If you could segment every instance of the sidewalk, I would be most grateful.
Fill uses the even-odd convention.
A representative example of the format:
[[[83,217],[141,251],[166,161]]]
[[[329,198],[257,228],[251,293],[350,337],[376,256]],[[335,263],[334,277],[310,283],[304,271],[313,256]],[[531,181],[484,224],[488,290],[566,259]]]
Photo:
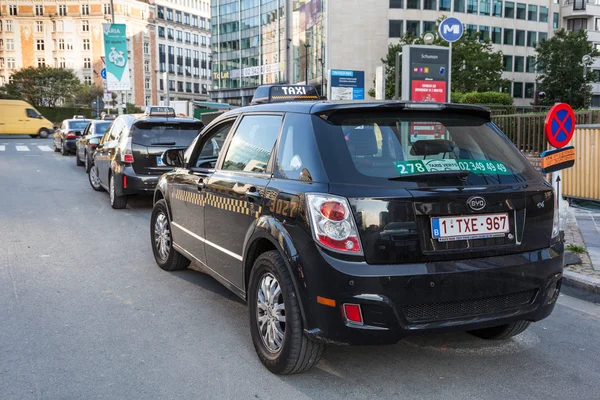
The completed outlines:
[[[577,254],[565,253],[565,264],[571,264],[565,266],[562,292],[566,294],[596,303],[600,303],[600,211],[591,211],[584,209],[569,207],[567,202],[561,202],[561,207],[565,213],[561,212],[563,224],[562,228],[565,233],[565,246],[574,245],[584,247],[586,252]],[[582,261],[576,265],[571,263]]]

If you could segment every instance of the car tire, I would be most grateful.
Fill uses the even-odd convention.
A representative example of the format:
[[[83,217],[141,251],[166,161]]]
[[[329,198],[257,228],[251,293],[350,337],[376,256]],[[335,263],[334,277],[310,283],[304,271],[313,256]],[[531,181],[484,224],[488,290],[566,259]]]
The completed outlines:
[[[54,152],[58,152],[61,150],[57,147],[56,143],[55,139],[54,141],[53,139],[53,146]]]
[[[38,131],[38,136],[41,138],[45,139],[48,138],[49,134],[49,131],[45,129],[40,129],[39,133]]]
[[[152,212],[150,226],[151,244],[153,252],[157,265],[162,269],[166,271],[174,271],[186,269],[190,265],[190,261],[177,251],[173,247],[171,228],[168,214],[166,201],[164,199],[158,201],[154,206]]]
[[[513,323],[494,327],[475,330],[468,332],[471,334],[482,339],[491,340],[505,340],[517,335],[523,332],[531,325],[530,321],[521,320]]]
[[[268,251],[257,258],[251,271],[248,292],[248,305],[252,340],[259,359],[268,370],[276,374],[285,375],[305,372],[318,363],[323,353],[325,346],[312,340],[304,334],[299,301],[289,272],[281,255],[276,251]],[[270,291],[270,300],[265,297],[264,290]],[[281,338],[279,345],[274,339],[275,334]],[[280,289],[274,288],[276,284]],[[263,324],[261,328],[259,319]],[[260,312],[263,318],[259,317]]]
[[[110,204],[113,209],[122,209],[126,208],[127,204],[127,196],[122,196],[116,195],[114,184],[114,181],[112,173],[109,177],[109,192]]]
[[[93,163],[88,171],[88,178],[90,185],[92,189],[99,192],[104,191],[104,189],[100,184],[100,180],[98,174],[98,169]]]
[[[93,165],[90,159],[89,153],[85,152],[85,162],[84,160],[85,169],[86,173],[89,173],[91,166]]]
[[[76,165],[79,166],[84,166],[84,162],[83,162],[80,160],[78,151],[76,150],[75,156],[76,160]]]
[[[68,156],[70,152],[66,147],[64,142],[61,142],[61,154],[64,156]]]

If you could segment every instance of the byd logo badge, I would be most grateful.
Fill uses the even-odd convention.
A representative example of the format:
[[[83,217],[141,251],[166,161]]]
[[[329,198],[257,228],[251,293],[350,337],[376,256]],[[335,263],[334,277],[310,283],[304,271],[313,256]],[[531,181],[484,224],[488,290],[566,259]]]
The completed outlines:
[[[486,203],[485,199],[479,196],[473,196],[467,200],[467,204],[471,209],[475,211],[479,211],[485,208],[486,204]]]

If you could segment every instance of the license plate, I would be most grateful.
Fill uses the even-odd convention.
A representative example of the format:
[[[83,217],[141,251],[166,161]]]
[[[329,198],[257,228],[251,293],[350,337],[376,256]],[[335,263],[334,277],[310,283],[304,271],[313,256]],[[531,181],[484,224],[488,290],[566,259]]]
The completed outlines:
[[[165,165],[162,161],[162,157],[160,156],[158,157],[157,158],[157,166],[165,166]]]
[[[500,214],[489,214],[466,216],[442,217],[431,217],[432,237],[441,242],[474,239],[480,239],[498,237],[503,237],[510,232],[508,213],[502,213]]]

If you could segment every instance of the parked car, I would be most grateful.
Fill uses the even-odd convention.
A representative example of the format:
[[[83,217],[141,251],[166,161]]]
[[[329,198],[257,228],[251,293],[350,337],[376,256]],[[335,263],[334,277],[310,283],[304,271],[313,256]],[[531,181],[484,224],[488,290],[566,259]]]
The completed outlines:
[[[112,123],[110,120],[94,120],[89,123],[82,133],[81,137],[76,142],[76,166],[84,166],[87,173],[89,169],[93,163],[92,160],[93,154],[103,135]]]
[[[212,122],[186,151],[168,150],[163,156],[165,163],[175,169],[159,178],[150,223],[151,244],[157,265],[167,271],[185,269],[192,261],[248,303],[249,333],[260,361],[274,374],[302,373],[318,363],[326,344],[390,344],[408,336],[462,330],[484,339],[505,340],[524,331],[530,324],[548,317],[556,305],[562,282],[564,244],[558,226],[557,199],[554,190],[492,122],[489,110],[478,106],[393,101],[379,102],[306,101],[244,107],[225,113]],[[304,86],[275,86],[257,89],[255,96],[264,102],[287,101],[294,95],[318,100],[316,89]],[[437,134],[419,134],[418,127],[428,125]],[[221,151],[214,155],[212,139],[219,139]]]
[[[51,122],[45,118],[32,106],[25,101],[17,100],[8,100],[0,99],[0,135],[28,135],[34,137],[47,138],[54,130]]]
[[[89,180],[93,189],[97,191],[105,190],[109,192],[110,204],[115,209],[125,208],[127,203],[127,196],[134,194],[143,193],[152,194],[159,177],[163,174],[172,170],[162,162],[162,155],[167,149],[174,148],[186,149],[204,126],[202,122],[192,119],[172,117],[168,116],[157,117],[153,115],[122,115],[115,120],[99,142],[93,157],[93,164],[89,171]]]
[[[63,121],[58,129],[55,131],[53,140],[54,152],[60,152],[64,156],[71,154],[76,152],[76,143],[78,138],[80,137],[87,126],[92,120],[82,118],[78,119],[68,119]]]

